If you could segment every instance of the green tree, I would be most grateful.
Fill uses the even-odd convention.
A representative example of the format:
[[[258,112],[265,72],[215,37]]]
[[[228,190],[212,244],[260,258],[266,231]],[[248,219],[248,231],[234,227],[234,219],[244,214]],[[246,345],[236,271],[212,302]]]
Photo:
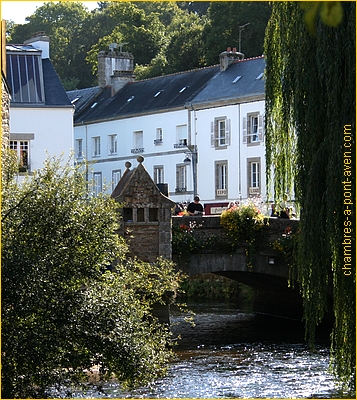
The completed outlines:
[[[90,67],[85,61],[86,54],[90,47],[87,38],[90,31],[90,25],[91,15],[81,2],[65,2],[61,1],[59,2],[49,2],[37,8],[33,15],[26,18],[27,23],[14,26],[12,31],[11,40],[14,43],[22,43],[27,39],[35,32],[44,31],[50,38],[50,57],[61,80],[69,82],[74,78],[79,79],[77,87],[85,87],[93,83],[93,78]],[[72,86],[65,89],[74,89]]]
[[[3,171],[2,204],[2,398],[41,398],[67,395],[81,385],[88,386],[90,382],[92,368],[97,366],[99,383],[114,375],[121,384],[131,387],[149,382],[165,373],[166,365],[171,355],[171,338],[168,329],[151,316],[153,304],[162,301],[164,295],[177,289],[180,274],[174,273],[172,262],[161,259],[151,264],[126,258],[127,247],[123,239],[116,234],[119,218],[115,201],[109,197],[88,197],[85,173],[81,167],[61,166],[60,160],[47,159],[44,167],[19,185],[11,178],[11,174]],[[2,167],[11,172],[11,162],[5,162]]]
[[[241,51],[248,57],[259,56],[263,54],[264,35],[266,26],[270,16],[271,11],[271,7],[269,3],[259,2],[231,2],[211,2],[210,6],[207,13],[209,20],[204,28],[204,45],[207,65],[217,64],[219,61],[219,54],[227,49],[227,47],[234,47],[239,49],[239,32],[241,27],[247,24],[241,32]]]
[[[355,2],[342,2],[342,22],[336,24],[334,18],[326,17],[327,12],[341,12],[338,6],[330,8],[323,5],[321,10],[323,21],[316,15],[316,7],[312,8],[313,18],[309,9],[305,18],[310,23],[306,26],[303,11],[296,2],[273,3],[272,15],[267,28],[265,43],[266,67],[266,121],[267,171],[268,181],[274,181],[275,199],[294,189],[295,197],[301,208],[300,232],[298,246],[296,273],[303,297],[307,336],[312,343],[315,329],[326,313],[328,299],[326,294],[332,290],[334,321],[331,346],[332,352],[331,361],[336,375],[346,387],[355,388],[355,363],[356,359],[355,324],[356,320],[355,287],[355,272],[345,269],[346,253],[355,255],[354,205],[345,205],[345,196],[355,194],[354,163],[355,133],[355,26]],[[348,247],[342,245],[347,231]],[[343,140],[347,126],[348,142]]]

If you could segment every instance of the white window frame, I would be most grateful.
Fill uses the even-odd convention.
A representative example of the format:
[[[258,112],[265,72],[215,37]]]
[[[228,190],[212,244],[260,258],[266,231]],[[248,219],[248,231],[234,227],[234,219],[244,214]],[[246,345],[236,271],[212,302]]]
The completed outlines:
[[[18,160],[18,164],[20,172],[28,172],[30,169],[30,141],[28,140],[16,140],[10,139],[9,145],[10,149],[16,152]]]
[[[136,154],[145,152],[144,151],[144,133],[141,129],[140,131],[134,131],[133,134],[133,147],[134,147],[131,151],[131,152]]]
[[[75,148],[76,156],[79,160],[79,158],[83,158],[84,154],[83,153],[83,139],[76,139]]]
[[[187,192],[187,172],[186,165],[184,164],[177,164],[176,167],[176,192]]]
[[[188,138],[187,125],[185,124],[183,125],[177,125],[176,128],[176,143],[178,146],[179,147],[186,147],[188,143]]]
[[[231,120],[226,117],[216,117],[211,123],[211,146],[217,149],[221,148],[225,148],[230,145],[231,129]]]
[[[254,145],[259,144],[263,142],[264,128],[264,116],[258,112],[250,113],[243,117],[243,143],[250,145]]]
[[[110,134],[112,135],[108,135],[108,154],[111,155],[115,155],[118,153],[118,149],[117,134]]]
[[[223,197],[227,198],[228,192],[228,162],[227,160],[224,160],[220,161],[216,161],[215,164],[215,187],[216,191],[215,196],[218,197]]]
[[[163,143],[163,129],[161,128],[156,128],[156,139],[154,140],[154,144],[157,145],[159,145]]]
[[[97,136],[92,138],[92,156],[95,157],[100,157],[101,155],[101,140],[100,136]]]
[[[248,197],[256,196],[261,194],[261,158],[259,157],[253,157],[255,158],[251,158],[247,159],[247,181],[248,193]]]
[[[102,172],[94,172],[93,175],[93,192],[95,197],[97,197],[102,191]]]
[[[121,169],[117,169],[119,170],[113,170],[112,173],[112,190],[114,190],[121,178]]]
[[[162,165],[155,165],[154,168],[154,180],[155,184],[165,183],[164,182],[164,166]]]

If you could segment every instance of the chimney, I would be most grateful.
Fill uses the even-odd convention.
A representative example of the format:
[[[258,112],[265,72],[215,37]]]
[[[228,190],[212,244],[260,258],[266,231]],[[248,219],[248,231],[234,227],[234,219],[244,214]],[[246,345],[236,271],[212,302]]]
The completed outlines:
[[[220,57],[220,70],[223,71],[227,70],[227,69],[230,65],[236,61],[244,59],[244,54],[240,53],[234,47],[232,52],[231,47],[227,47],[227,51],[222,52],[219,57]]]
[[[32,45],[34,48],[42,50],[42,59],[46,59],[49,58],[49,44],[50,40],[48,36],[45,35],[45,32],[35,32],[29,39],[24,42],[25,45]]]
[[[123,52],[121,49],[122,45],[120,45],[120,51],[113,50],[117,47],[116,43],[109,46],[111,50],[109,51],[101,51],[98,55],[98,86],[102,88],[108,87],[112,87],[112,96],[116,93],[129,82],[134,81],[133,69],[134,71],[134,59],[133,55],[127,52]]]

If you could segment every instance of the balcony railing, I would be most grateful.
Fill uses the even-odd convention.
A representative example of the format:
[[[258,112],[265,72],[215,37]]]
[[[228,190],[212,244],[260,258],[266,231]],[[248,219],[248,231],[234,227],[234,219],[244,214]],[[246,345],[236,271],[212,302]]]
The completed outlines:
[[[144,148],[134,148],[136,149],[131,149],[131,153],[134,154],[139,154],[144,152]]]
[[[155,139],[154,142],[155,145],[163,144],[163,139]]]
[[[181,139],[180,138],[179,143],[174,144],[174,148],[183,148],[187,147],[187,139]]]
[[[187,188],[186,187],[184,188],[175,188],[175,193],[187,192]]]

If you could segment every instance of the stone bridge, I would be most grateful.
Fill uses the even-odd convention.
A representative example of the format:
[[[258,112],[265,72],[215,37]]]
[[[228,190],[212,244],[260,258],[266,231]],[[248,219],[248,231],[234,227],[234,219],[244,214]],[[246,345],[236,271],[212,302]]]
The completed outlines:
[[[219,216],[183,217],[174,216],[172,220],[173,229],[185,226],[194,226],[193,233],[198,240],[204,242],[210,238],[222,244],[222,248],[198,249],[189,254],[183,255],[173,254],[173,260],[181,270],[189,275],[212,273],[230,278],[253,288],[255,292],[255,306],[264,312],[275,313],[279,315],[300,318],[302,311],[302,300],[298,290],[298,284],[293,289],[289,284],[289,280],[294,281],[294,277],[290,276],[289,267],[280,252],[272,248],[271,243],[280,237],[289,226],[293,231],[297,230],[298,224],[297,220],[270,218],[268,225],[264,227],[264,239],[254,254],[250,265],[247,258],[244,243],[233,251],[227,245],[230,241],[221,225]]]

